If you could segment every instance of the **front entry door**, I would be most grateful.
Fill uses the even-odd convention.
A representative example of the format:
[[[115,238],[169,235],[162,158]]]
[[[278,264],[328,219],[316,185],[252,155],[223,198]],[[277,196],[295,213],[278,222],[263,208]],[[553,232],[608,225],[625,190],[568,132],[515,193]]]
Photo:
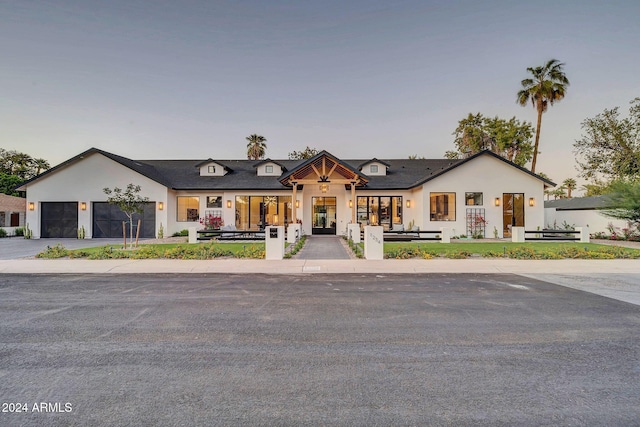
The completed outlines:
[[[336,235],[336,197],[313,197],[312,200],[313,217],[312,230],[312,234],[329,234]]]
[[[511,237],[512,227],[524,227],[524,193],[503,193],[503,237]]]

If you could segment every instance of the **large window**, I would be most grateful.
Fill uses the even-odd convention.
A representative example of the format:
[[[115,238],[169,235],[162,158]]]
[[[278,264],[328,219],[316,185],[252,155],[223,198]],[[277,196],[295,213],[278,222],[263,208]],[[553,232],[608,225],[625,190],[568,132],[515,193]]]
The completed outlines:
[[[456,217],[455,193],[433,192],[430,195],[430,217],[431,221],[455,221]]]
[[[292,209],[291,196],[236,196],[236,211],[235,215],[236,219],[236,228],[244,230],[258,230],[263,229],[267,225],[287,225],[291,223],[292,215]]]
[[[466,192],[465,195],[465,204],[468,206],[472,206],[483,205],[483,193],[481,192]]]
[[[199,197],[189,196],[177,196],[177,222],[195,222],[199,221]]]
[[[361,196],[357,198],[357,214],[358,222],[362,224],[375,225],[379,225],[383,226],[385,230],[390,230],[393,224],[402,224],[402,196]]]

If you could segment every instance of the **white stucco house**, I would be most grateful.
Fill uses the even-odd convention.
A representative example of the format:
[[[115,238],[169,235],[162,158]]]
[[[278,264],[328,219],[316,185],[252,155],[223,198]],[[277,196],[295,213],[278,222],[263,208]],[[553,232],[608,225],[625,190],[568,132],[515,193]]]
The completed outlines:
[[[0,193],[0,225],[9,235],[15,233],[16,228],[24,227],[26,214],[26,199],[19,197],[12,196]]]
[[[512,226],[543,227],[545,222],[543,196],[545,188],[555,184],[486,150],[463,160],[435,159],[340,159],[325,151],[307,160],[230,160],[212,159],[180,160],[134,160],[92,148],[54,167],[25,183],[19,189],[27,193],[27,222],[32,226],[34,238],[75,237],[78,228],[84,227],[87,238],[121,237],[123,214],[107,203],[103,188],[125,187],[130,183],[142,186],[142,195],[150,199],[142,218],[141,237],[156,237],[161,224],[166,235],[191,227],[201,227],[200,220],[206,217],[217,217],[241,230],[258,230],[267,225],[284,225],[300,221],[305,234],[346,234],[348,223],[381,225],[387,230],[396,228],[430,230],[448,227],[453,235],[481,234],[491,237],[509,237]]]

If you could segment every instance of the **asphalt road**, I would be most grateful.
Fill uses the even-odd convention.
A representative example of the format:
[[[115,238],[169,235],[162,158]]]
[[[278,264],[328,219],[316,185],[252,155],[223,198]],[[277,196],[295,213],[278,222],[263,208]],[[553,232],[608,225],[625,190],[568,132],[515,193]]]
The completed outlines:
[[[0,276],[0,399],[7,411],[25,403],[27,412],[0,412],[0,426],[108,426],[113,425],[194,426],[287,425],[402,426],[485,426],[515,425],[556,426],[638,425],[640,417],[640,307],[572,289],[513,275],[446,274],[377,276],[373,275],[4,275]]]

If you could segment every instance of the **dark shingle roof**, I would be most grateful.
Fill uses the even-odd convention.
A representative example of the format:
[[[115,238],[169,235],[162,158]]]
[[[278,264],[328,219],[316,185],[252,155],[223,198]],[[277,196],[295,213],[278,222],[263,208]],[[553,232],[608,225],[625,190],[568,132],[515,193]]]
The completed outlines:
[[[71,164],[91,154],[99,153],[167,187],[177,190],[281,190],[287,188],[280,182],[282,178],[291,173],[308,160],[269,160],[283,167],[285,173],[280,177],[256,175],[256,160],[213,160],[209,159],[179,160],[133,160],[97,149],[92,148],[26,182],[22,187],[45,176],[51,172]],[[533,176],[550,185],[556,185],[550,181],[533,174],[529,171],[516,165],[489,151],[485,151],[463,160],[437,159],[395,159],[375,160],[388,165],[387,174],[383,176],[367,176],[368,182],[365,188],[375,190],[398,190],[414,188],[483,154],[488,154]],[[227,168],[228,172],[225,176],[200,176],[198,167],[210,160]],[[356,171],[364,164],[368,163],[372,160],[352,159],[350,160],[339,160],[340,163]]]
[[[611,200],[606,196],[594,196],[592,197],[582,197],[566,199],[549,200],[544,202],[544,208],[556,208],[556,210],[587,210],[611,208]]]

